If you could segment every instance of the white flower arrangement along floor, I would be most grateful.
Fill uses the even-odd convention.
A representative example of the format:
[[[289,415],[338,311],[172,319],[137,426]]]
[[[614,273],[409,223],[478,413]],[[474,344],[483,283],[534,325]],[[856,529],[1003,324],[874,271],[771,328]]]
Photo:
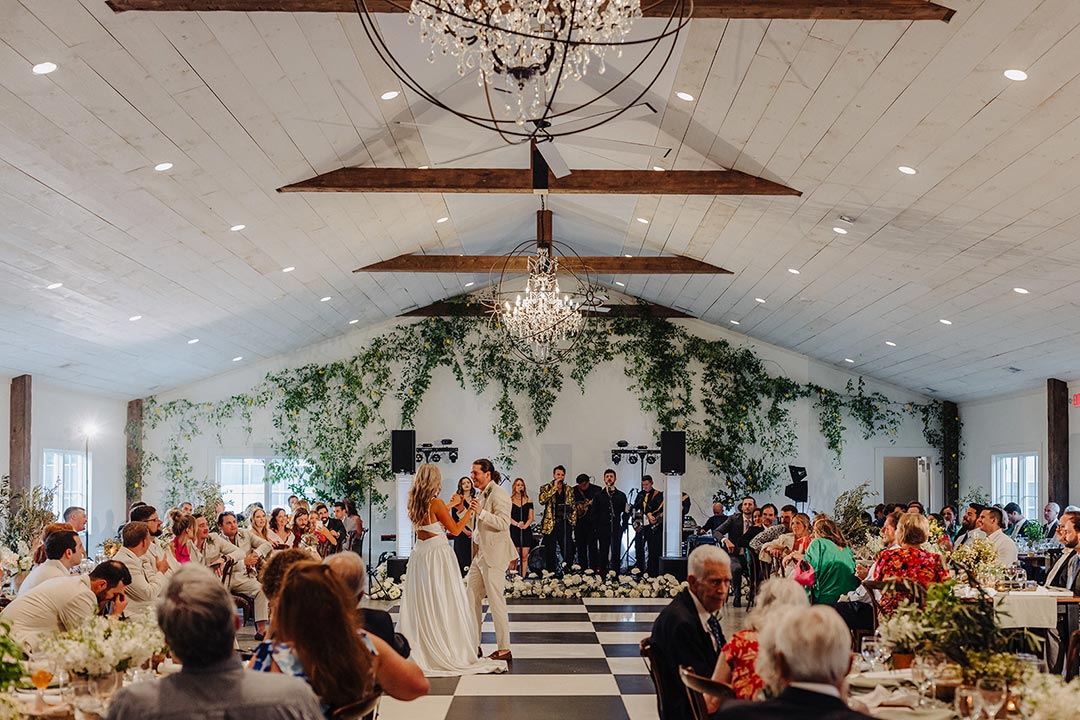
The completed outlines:
[[[633,568],[629,574],[618,574],[611,570],[604,577],[590,569],[583,570],[575,564],[569,573],[564,574],[561,578],[548,571],[544,571],[539,575],[531,573],[525,578],[516,575],[506,580],[505,595],[509,598],[561,599],[566,598],[672,598],[687,585],[669,574],[653,577]],[[405,574],[398,583],[388,576],[386,564],[382,564],[377,569],[371,584],[369,596],[372,600],[394,601],[401,598],[405,579]]]

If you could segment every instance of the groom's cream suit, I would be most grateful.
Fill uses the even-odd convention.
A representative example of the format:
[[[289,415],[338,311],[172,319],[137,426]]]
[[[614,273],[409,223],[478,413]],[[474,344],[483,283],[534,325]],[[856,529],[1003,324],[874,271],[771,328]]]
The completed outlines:
[[[509,624],[504,591],[506,574],[509,563],[517,555],[509,533],[511,518],[511,500],[506,490],[492,481],[479,496],[481,508],[471,542],[478,548],[467,577],[467,586],[477,625],[477,646],[482,632],[483,600],[487,596],[494,624],[498,649],[502,651],[510,648]]]

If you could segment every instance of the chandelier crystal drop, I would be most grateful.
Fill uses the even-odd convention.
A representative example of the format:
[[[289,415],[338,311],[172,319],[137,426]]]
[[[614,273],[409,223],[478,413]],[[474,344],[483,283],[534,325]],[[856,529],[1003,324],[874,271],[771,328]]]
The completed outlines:
[[[418,24],[421,41],[430,44],[428,62],[434,62],[437,54],[455,56],[461,77],[478,69],[478,85],[505,91],[510,100],[503,108],[508,115],[515,115],[518,125],[545,117],[549,100],[569,80],[579,80],[586,75],[593,57],[599,61],[598,73],[604,74],[606,53],[625,41],[635,19],[642,16],[640,0],[411,0],[409,24]]]
[[[519,293],[513,302],[506,300],[498,312],[499,320],[512,340],[528,347],[528,354],[538,361],[545,362],[553,359],[553,352],[558,345],[576,336],[584,327],[585,319],[581,309],[582,302],[561,293],[557,277],[558,261],[546,247],[540,247],[536,256],[528,258],[529,278],[523,295]]]

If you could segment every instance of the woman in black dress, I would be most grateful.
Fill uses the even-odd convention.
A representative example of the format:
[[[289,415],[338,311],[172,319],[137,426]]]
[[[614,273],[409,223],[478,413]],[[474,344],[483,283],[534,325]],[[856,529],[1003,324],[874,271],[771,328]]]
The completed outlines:
[[[528,574],[528,559],[530,551],[535,543],[532,527],[534,520],[534,510],[532,500],[528,497],[525,482],[522,478],[518,478],[513,481],[511,496],[512,503],[510,532],[513,543],[518,550],[518,557],[510,563],[510,572],[520,571],[521,578]]]
[[[476,493],[469,476],[460,477],[456,491],[448,505],[454,522],[458,521],[465,512],[471,499],[475,497]],[[465,527],[453,540],[454,551],[463,576],[472,562],[472,531],[471,527]]]

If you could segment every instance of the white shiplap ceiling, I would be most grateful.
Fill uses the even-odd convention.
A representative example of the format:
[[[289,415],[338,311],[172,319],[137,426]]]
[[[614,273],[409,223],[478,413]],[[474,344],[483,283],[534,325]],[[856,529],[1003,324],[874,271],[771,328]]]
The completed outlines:
[[[729,268],[734,276],[624,276],[625,292],[680,309],[753,336],[882,380],[958,401],[1080,376],[1080,236],[1080,4],[1072,0],[949,0],[958,11],[952,22],[695,21],[647,99],[658,114],[603,126],[592,136],[653,146],[637,152],[595,141],[562,146],[571,167],[737,168],[803,190],[802,197],[557,196],[551,199],[557,237],[599,254],[686,254]],[[325,14],[112,13],[101,0],[0,0],[0,373],[22,373],[110,394],[138,396],[232,369],[240,362],[277,355],[462,292],[464,283],[488,277],[352,274],[353,268],[408,252],[503,252],[531,234],[536,200],[530,196],[277,194],[278,187],[347,165],[417,167],[500,146],[498,139],[402,96],[383,102],[379,95],[400,85],[375,57],[356,17]],[[389,40],[419,59],[425,54],[401,16],[381,20]],[[504,148],[454,164],[461,166],[525,166],[522,148]],[[857,219],[845,236],[832,232],[841,213]],[[449,84],[457,79],[453,66],[425,71]],[[34,75],[30,67],[48,60],[60,66],[52,75]],[[1001,74],[1010,67],[1028,71],[1028,81],[1012,82]],[[450,90],[465,97],[477,91],[468,77]],[[674,98],[680,89],[698,98],[692,104]],[[601,88],[609,76],[586,79]]]

